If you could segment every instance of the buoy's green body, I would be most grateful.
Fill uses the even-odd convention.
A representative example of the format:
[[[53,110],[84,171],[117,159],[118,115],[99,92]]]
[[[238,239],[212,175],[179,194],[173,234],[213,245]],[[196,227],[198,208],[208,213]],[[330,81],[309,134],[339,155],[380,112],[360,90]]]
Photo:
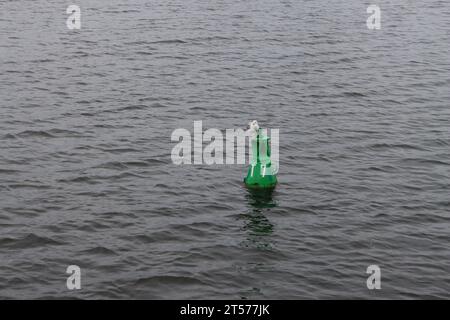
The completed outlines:
[[[270,138],[260,132],[262,131],[258,129],[257,137],[251,141],[252,157],[246,178],[243,180],[247,187],[252,188],[274,188],[277,183],[277,178],[275,174],[274,169],[271,162],[270,155]]]

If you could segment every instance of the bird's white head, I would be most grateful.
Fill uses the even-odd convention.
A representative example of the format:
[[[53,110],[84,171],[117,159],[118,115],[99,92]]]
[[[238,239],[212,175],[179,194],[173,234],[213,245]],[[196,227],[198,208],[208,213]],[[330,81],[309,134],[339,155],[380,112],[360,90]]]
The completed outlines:
[[[252,120],[254,121],[249,122],[248,127],[248,131],[246,132],[253,134],[257,134],[259,130],[259,125],[257,121],[256,120]]]

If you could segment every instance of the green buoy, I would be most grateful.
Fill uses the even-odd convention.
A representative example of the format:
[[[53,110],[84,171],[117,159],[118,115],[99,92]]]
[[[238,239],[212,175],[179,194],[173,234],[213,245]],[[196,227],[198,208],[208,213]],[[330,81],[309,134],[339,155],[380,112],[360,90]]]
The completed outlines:
[[[270,138],[262,132],[258,125],[257,121],[252,121],[250,124],[250,131],[253,135],[250,140],[252,151],[252,157],[246,178],[244,180],[245,185],[250,188],[261,189],[271,189],[275,188],[277,181],[276,173],[271,163]]]

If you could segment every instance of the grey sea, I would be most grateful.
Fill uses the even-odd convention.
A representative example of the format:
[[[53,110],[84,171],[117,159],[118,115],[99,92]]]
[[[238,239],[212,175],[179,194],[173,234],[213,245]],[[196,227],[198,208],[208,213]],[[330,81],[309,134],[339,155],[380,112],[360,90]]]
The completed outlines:
[[[0,6],[0,293],[1,299],[219,299],[387,299],[450,298],[450,4],[446,1],[375,1],[381,9],[381,30],[371,30],[366,26],[368,1],[179,0],[71,1],[81,8],[81,30],[67,29],[67,1],[1,1]],[[280,129],[279,184],[272,194],[249,193],[242,182],[247,165],[174,165],[171,159],[171,132],[182,127],[192,132],[194,120],[202,120],[204,129],[242,128],[256,118],[262,127]],[[67,290],[68,265],[81,267],[81,290]],[[369,290],[366,283],[370,264],[381,269],[381,290]]]

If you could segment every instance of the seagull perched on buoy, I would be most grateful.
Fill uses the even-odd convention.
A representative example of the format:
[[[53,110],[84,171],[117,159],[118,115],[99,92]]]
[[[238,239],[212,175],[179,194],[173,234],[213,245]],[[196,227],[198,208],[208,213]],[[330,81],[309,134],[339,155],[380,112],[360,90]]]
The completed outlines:
[[[257,137],[260,128],[258,123],[257,120],[253,120],[248,123],[248,125],[246,133],[249,137],[250,135],[251,140],[255,139]]]

